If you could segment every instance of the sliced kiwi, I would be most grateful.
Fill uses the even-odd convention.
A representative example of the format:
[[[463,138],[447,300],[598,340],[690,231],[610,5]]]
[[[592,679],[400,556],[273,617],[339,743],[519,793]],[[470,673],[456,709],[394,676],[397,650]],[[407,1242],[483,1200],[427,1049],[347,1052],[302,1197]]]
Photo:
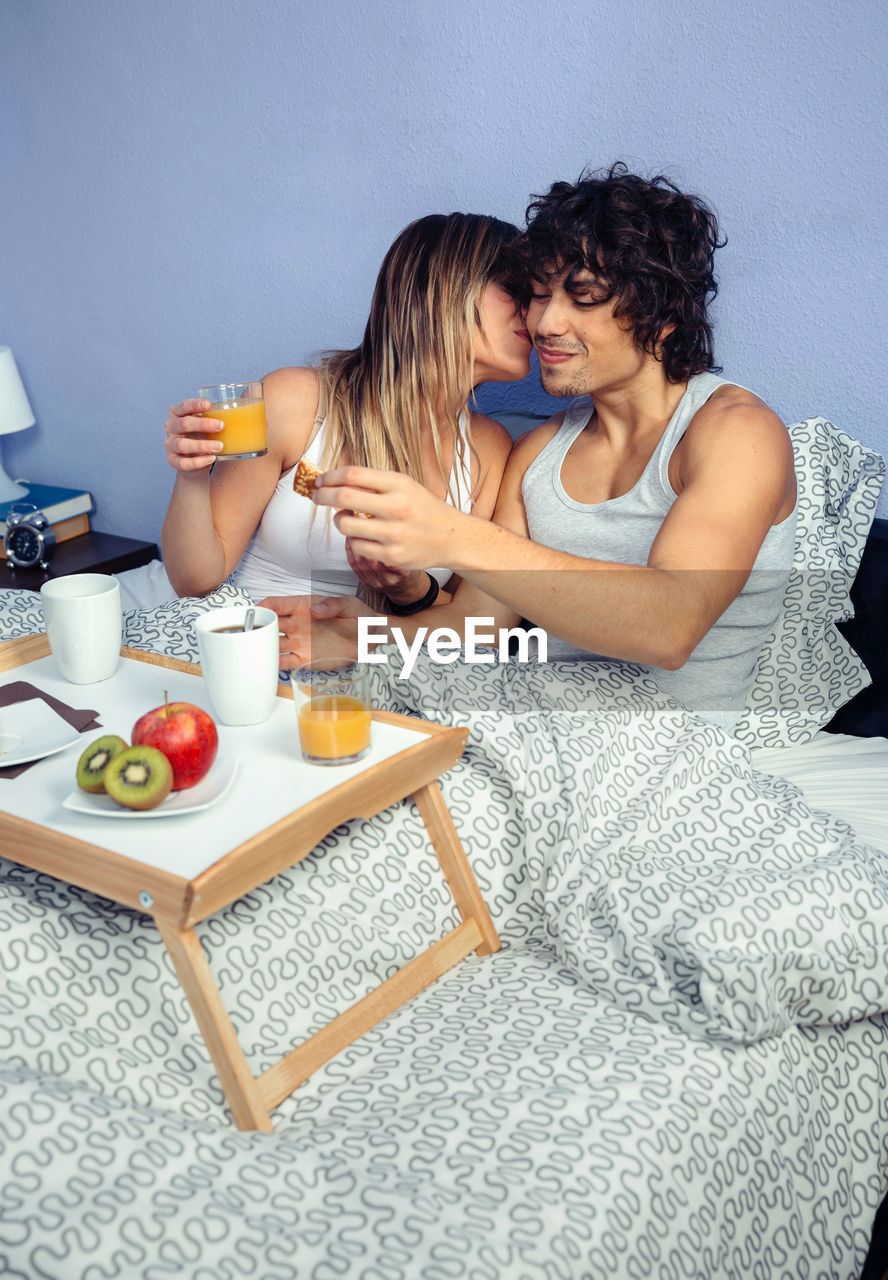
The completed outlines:
[[[129,746],[125,740],[116,735],[106,735],[91,743],[80,756],[76,770],[76,782],[81,789],[90,793],[105,793],[104,771],[111,759]]]
[[[173,775],[172,767],[166,756],[156,748],[141,745],[127,748],[116,755],[107,766],[104,775],[105,790],[119,805],[136,810],[147,810],[157,807],[167,796],[172,789]]]

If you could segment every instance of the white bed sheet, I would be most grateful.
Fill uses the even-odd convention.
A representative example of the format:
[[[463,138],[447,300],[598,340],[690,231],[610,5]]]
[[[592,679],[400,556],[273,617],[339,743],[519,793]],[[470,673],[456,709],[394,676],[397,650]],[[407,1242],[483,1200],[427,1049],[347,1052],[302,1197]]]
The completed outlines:
[[[866,842],[888,853],[888,740],[881,737],[864,738],[820,731],[810,742],[790,747],[755,749],[751,754],[753,766],[760,771],[783,776],[798,786],[811,806],[833,813],[846,820]]]
[[[123,610],[152,608],[176,598],[177,594],[169,580],[162,562],[157,558],[148,564],[116,574],[120,584],[122,606]]]

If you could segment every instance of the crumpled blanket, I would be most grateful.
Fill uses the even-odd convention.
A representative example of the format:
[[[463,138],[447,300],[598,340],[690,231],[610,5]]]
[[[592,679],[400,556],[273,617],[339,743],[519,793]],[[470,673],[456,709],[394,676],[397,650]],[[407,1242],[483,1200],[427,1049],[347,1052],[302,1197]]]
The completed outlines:
[[[613,663],[435,664],[424,655],[405,681],[394,649],[381,649],[373,673],[377,701],[402,712],[470,726],[467,758],[495,792],[509,791],[511,812],[523,829],[526,870],[550,940],[562,961],[594,990],[628,1011],[641,1012],[695,1036],[749,1043],[792,1025],[840,1024],[888,1010],[888,867],[884,854],[863,844],[843,820],[811,809],[793,784],[753,769],[747,747],[666,698],[640,667]]]

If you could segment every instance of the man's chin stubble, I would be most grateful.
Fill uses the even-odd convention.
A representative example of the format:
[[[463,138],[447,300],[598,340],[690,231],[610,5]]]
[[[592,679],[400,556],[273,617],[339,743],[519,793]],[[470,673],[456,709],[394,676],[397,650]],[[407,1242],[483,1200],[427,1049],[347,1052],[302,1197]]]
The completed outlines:
[[[541,382],[545,393],[557,398],[573,398],[587,394],[587,388],[570,380],[561,381],[554,377],[550,371],[544,372],[541,368]]]

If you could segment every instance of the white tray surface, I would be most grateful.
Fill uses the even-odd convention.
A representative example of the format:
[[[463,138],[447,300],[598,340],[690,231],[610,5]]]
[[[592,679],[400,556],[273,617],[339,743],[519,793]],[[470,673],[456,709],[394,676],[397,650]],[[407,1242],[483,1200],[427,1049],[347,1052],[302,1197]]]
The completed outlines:
[[[156,822],[119,821],[86,816],[64,808],[62,802],[71,791],[79,752],[91,741],[105,733],[117,733],[128,741],[137,717],[163,703],[166,689],[171,701],[189,701],[210,710],[202,677],[132,659],[122,659],[113,679],[90,685],[73,685],[58,676],[53,658],[47,657],[0,674],[0,685],[21,679],[77,708],[97,708],[101,728],[80,735],[81,742],[34,765],[16,779],[0,779],[0,809],[188,880],[196,877],[223,856],[296,809],[387,758],[426,739],[428,734],[374,721],[370,753],[356,764],[324,767],[307,764],[301,759],[294,705],[290,698],[279,698],[270,718],[258,726],[232,727],[219,724],[219,755],[236,756],[240,766],[233,787],[218,803],[201,812]]]

